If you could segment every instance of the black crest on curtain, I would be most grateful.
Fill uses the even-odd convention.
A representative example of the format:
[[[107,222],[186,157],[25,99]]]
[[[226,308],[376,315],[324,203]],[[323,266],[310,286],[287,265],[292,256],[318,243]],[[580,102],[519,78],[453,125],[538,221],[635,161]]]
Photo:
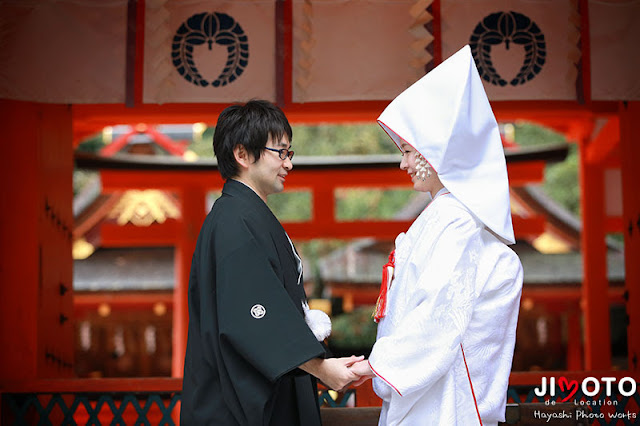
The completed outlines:
[[[196,14],[187,19],[178,29],[173,39],[171,53],[172,62],[178,72],[188,81],[198,86],[205,87],[209,85],[216,87],[226,86],[236,80],[243,72],[248,65],[249,53],[249,46],[248,39],[241,26],[230,16],[224,13],[215,12]],[[223,70],[215,80],[209,81],[200,74],[193,57],[194,47],[207,43],[210,51],[214,43],[227,47],[227,60]]]
[[[493,13],[485,17],[475,28],[469,42],[480,76],[485,80],[495,85],[504,86],[508,84],[515,86],[526,83],[534,78],[540,72],[546,61],[546,45],[544,35],[536,23],[526,16],[520,13],[511,11]],[[491,54],[492,46],[504,44],[507,50],[512,44],[523,45],[525,52],[524,61],[517,75],[509,82],[502,78],[492,63]]]

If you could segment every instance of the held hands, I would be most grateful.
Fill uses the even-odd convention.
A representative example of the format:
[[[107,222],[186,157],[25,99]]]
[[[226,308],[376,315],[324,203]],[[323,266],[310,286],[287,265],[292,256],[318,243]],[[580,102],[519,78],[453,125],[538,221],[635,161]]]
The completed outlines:
[[[350,367],[359,362],[364,360],[364,356],[350,356],[352,357],[334,358],[325,359],[315,358],[301,365],[301,369],[313,375],[323,382],[328,388],[340,391],[352,383],[360,381],[361,377],[353,371]]]
[[[348,386],[351,383],[359,379],[359,377],[352,372],[349,367],[350,367],[356,362],[363,360],[364,356],[352,356],[350,357],[325,359],[326,374],[324,378],[320,377],[323,383],[328,387],[335,390],[341,390]]]
[[[376,376],[371,369],[368,360],[363,359],[363,360],[356,362],[351,365],[350,370],[360,378],[352,383],[353,386],[358,386],[362,384],[366,381]]]

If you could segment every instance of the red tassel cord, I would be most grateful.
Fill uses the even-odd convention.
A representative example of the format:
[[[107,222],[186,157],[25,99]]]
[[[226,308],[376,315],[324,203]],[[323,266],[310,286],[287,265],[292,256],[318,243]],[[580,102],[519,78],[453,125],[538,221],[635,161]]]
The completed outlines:
[[[380,321],[386,314],[387,294],[393,279],[395,263],[395,250],[390,253],[388,263],[383,266],[382,276],[382,280],[379,297],[378,297],[373,317],[376,323]]]

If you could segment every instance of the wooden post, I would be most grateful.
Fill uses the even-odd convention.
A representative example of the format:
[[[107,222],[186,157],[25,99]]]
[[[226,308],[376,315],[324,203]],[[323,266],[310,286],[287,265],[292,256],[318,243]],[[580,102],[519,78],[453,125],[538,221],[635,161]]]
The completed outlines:
[[[596,162],[588,162],[588,140],[585,138],[580,141],[580,186],[582,223],[581,240],[581,247],[583,264],[582,305],[584,320],[584,332],[585,370],[608,370],[611,364],[610,319],[608,297],[608,284],[606,258],[607,250],[605,239],[604,181],[604,168]]]
[[[3,184],[0,199],[3,207],[1,211],[0,230],[2,249],[0,279],[0,343],[5,350],[0,352],[0,379],[35,378],[37,375],[37,285],[39,278],[38,221],[40,210],[39,201],[35,194],[39,189],[39,173],[37,141],[37,108],[33,104],[0,100],[0,120],[4,133],[3,154],[0,158],[0,174]]]
[[[583,355],[581,334],[581,319],[580,312],[573,308],[567,313],[568,329],[567,360],[567,371],[579,371],[583,369]]]
[[[173,340],[172,377],[183,377],[184,359],[186,349],[189,317],[188,306],[188,290],[191,262],[197,239],[205,214],[205,201],[206,193],[204,187],[181,187],[179,193],[181,204],[181,220],[175,246],[175,281],[173,311]]]
[[[629,370],[639,371],[640,342],[640,291],[640,164],[640,102],[630,102],[620,104],[621,144],[621,158],[623,201],[623,218],[625,261],[625,277],[627,300],[626,309],[629,320],[627,333],[628,341]]]
[[[0,280],[0,372],[0,388],[3,381],[53,377],[68,377],[72,375],[75,350],[74,337],[71,240],[73,223],[72,206],[72,173],[73,169],[71,111],[68,106],[4,100],[0,100],[0,123],[4,133],[3,153],[0,165],[0,176],[3,186],[0,196],[0,203],[3,207],[0,216],[1,255]]]
[[[312,220],[314,228],[320,230],[328,235],[331,229],[336,223],[335,210],[334,186],[328,182],[324,182],[321,184],[319,183],[313,191],[313,201]]]

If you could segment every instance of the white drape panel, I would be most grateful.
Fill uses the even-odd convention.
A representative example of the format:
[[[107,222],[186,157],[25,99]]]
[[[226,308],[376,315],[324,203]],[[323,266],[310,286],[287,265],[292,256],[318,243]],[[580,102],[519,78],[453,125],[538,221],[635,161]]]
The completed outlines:
[[[640,100],[640,58],[638,54],[640,41],[640,0],[590,0],[589,5],[592,100]]]
[[[56,103],[123,103],[125,98],[125,61],[127,0],[15,0],[0,2],[0,97],[20,100]]]
[[[244,101],[254,98],[276,100],[275,62],[276,49],[275,34],[275,0],[233,1],[189,1],[147,0],[145,18],[144,103],[199,102],[227,102]],[[181,66],[185,67],[185,73],[203,84],[197,85],[187,80],[179,71]],[[241,43],[230,52],[226,49],[229,45],[215,42],[216,35],[221,42]],[[185,42],[182,46],[174,45],[176,35]],[[218,18],[217,23],[210,27],[212,14]],[[202,36],[206,38],[204,44],[194,44]],[[222,78],[229,60],[231,70]],[[213,83],[217,81],[221,84],[216,88]],[[238,40],[245,35],[247,41]],[[178,60],[181,64],[175,65],[174,60]],[[179,32],[182,24],[184,32]],[[179,57],[171,57],[173,52]],[[208,41],[212,41],[210,50]],[[189,46],[193,52],[187,52]]]
[[[293,7],[294,34],[293,55],[293,101],[298,102],[364,100],[381,100],[392,99],[424,74],[424,65],[431,60],[424,48],[433,40],[423,25],[431,19],[426,13],[426,7],[432,2],[407,0],[387,1],[365,0],[294,0]]]
[[[490,31],[495,31],[493,37],[505,37],[512,34],[508,50],[505,41],[490,46],[490,60],[494,70],[492,74],[497,74],[508,83],[502,86],[483,80],[488,95],[491,100],[576,100],[577,64],[580,58],[580,52],[578,48],[580,19],[577,13],[577,1],[570,0],[442,0],[442,52],[445,59],[466,44],[470,43],[477,26],[487,17],[492,14],[513,12],[526,17],[535,24],[537,28],[523,21],[515,22],[515,28],[509,28],[505,19],[492,28],[484,26],[481,31],[485,37],[491,36]],[[532,78],[521,84],[511,84],[525,62],[525,45],[517,42],[529,38],[538,42],[541,36],[544,40],[544,49],[535,53],[540,60],[544,55],[544,62],[539,72]]]
[[[434,19],[427,11],[433,0],[293,0],[292,44],[292,93],[294,103],[370,100],[390,100],[424,75],[425,66],[433,60],[426,49],[431,43],[441,44],[443,60],[471,41],[475,29],[486,17],[498,13],[523,16],[536,24],[510,40],[508,50],[503,39],[490,46],[489,59],[494,80],[501,79],[503,86],[482,80],[490,100],[576,100],[577,66],[579,59],[580,20],[576,0],[441,0],[441,40],[435,40],[425,26]],[[276,99],[276,77],[275,0],[146,0],[144,41],[143,74],[143,102],[151,104],[243,101],[252,98]],[[0,3],[0,98],[57,103],[125,103],[127,0],[5,0]],[[636,53],[640,36],[640,0],[589,0],[589,10],[592,100],[640,100],[640,58]],[[517,84],[511,84],[526,61],[522,37],[544,42],[544,63]],[[499,39],[510,30],[503,24],[482,31],[496,30]],[[211,17],[229,16],[229,20],[212,29]],[[231,37],[215,41],[222,27]],[[230,50],[224,42],[237,43]],[[173,43],[176,36],[184,43]]]

